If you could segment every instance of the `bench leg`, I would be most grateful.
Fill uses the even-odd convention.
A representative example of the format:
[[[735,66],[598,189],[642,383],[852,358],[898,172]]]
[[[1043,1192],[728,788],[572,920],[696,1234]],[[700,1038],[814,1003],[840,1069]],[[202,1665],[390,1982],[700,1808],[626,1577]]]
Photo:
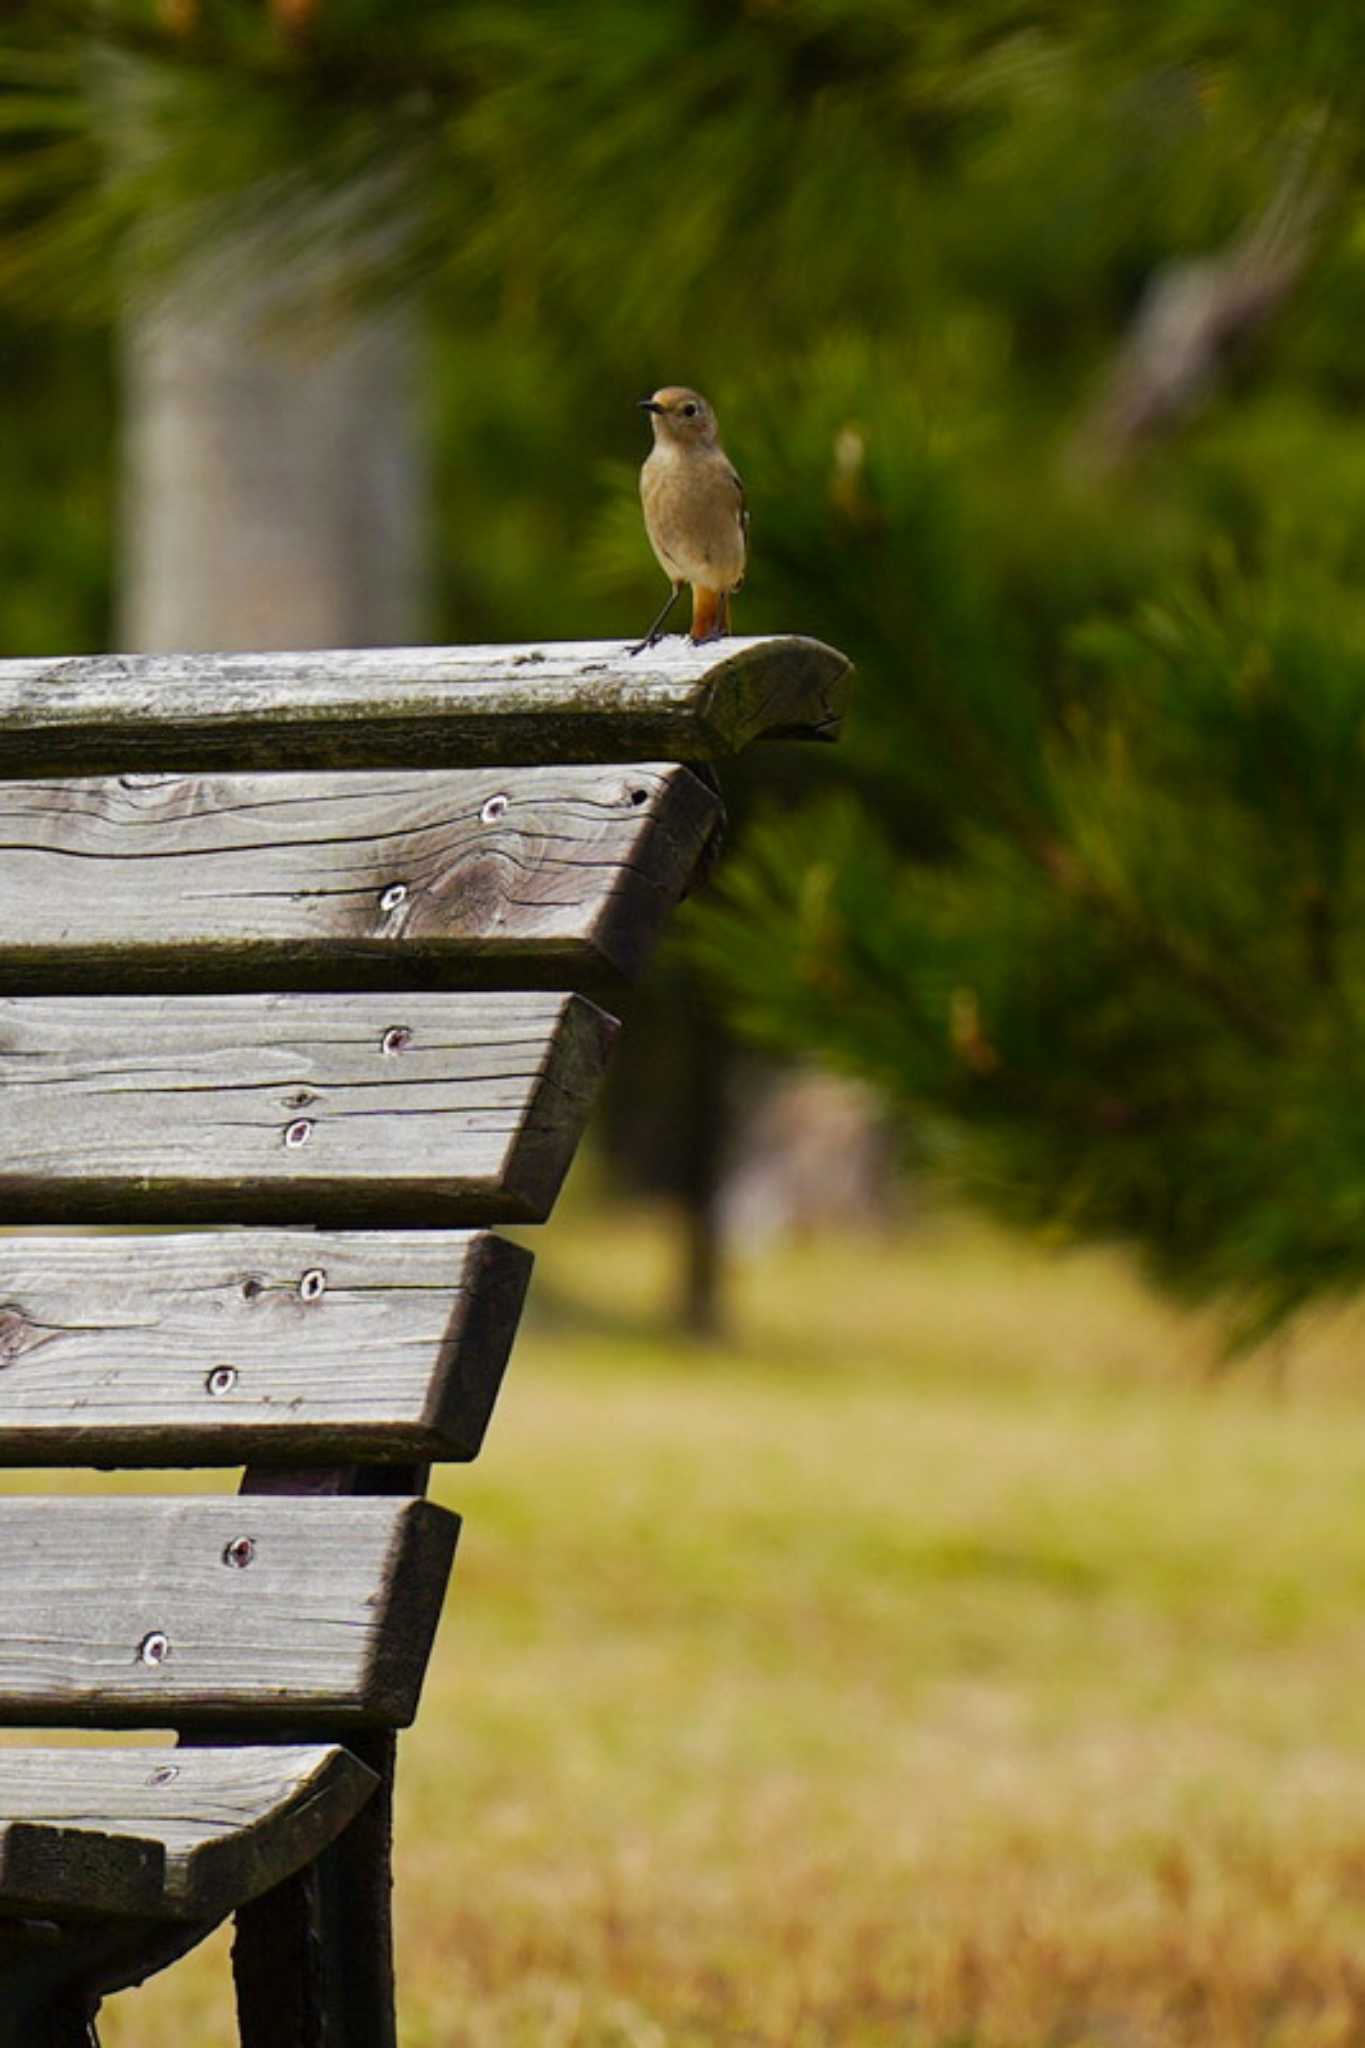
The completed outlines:
[[[392,1817],[396,1738],[391,1729],[343,1736],[348,1748],[378,1774],[379,1784],[341,1837],[304,1870],[237,1912],[233,1959],[241,2048],[397,2048],[391,1912]],[[280,1468],[248,1466],[241,1482],[242,1494],[303,1495],[424,1494],[430,1469],[425,1464],[386,1467]]]
[[[135,1985],[199,1944],[212,1925],[133,1922],[73,1925],[62,1928],[46,1923],[0,1923],[0,2048],[99,2048],[95,2017],[105,1995]]]
[[[100,2048],[94,2017],[86,2015],[86,2000],[82,1999],[75,2003],[63,2002],[40,2015],[32,2015],[23,2038],[30,2048]]]
[[[232,1957],[241,2048],[330,2048],[322,1958],[322,1935],[317,1872],[315,1864],[296,1874],[237,1912]]]
[[[86,2000],[62,2000],[37,2007],[27,2004],[21,2008],[8,2008],[0,2019],[0,2048],[100,2048],[94,2020],[88,2013]],[[0,1998],[9,1998],[8,1987],[0,1984]]]
[[[396,2048],[391,1912],[392,1797],[395,1736],[385,1733],[347,1738],[350,1749],[380,1775],[380,1784],[342,1836],[305,1869],[237,1912],[233,1957],[241,2048]]]

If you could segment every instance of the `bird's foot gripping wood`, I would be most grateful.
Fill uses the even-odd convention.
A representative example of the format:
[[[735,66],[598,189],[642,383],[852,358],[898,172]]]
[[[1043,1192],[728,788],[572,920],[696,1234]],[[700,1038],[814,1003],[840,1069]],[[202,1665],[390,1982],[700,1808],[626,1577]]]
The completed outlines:
[[[645,637],[628,648],[629,655],[634,656],[651,648],[663,637],[665,623],[684,586],[679,580],[673,584],[669,597],[649,628]]]

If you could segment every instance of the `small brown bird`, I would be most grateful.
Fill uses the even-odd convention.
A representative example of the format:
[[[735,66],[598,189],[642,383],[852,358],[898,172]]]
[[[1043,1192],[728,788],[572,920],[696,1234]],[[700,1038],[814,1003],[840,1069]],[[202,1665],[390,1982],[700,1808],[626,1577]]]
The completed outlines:
[[[715,414],[705,398],[684,387],[666,387],[639,402],[651,415],[655,443],[641,470],[640,486],[646,531],[654,553],[672,585],[671,595],[634,653],[650,647],[661,637],[665,622],[685,583],[693,587],[691,638],[696,645],[723,636],[730,628],[729,598],[742,584],[747,558],[748,516],[742,482],[719,442]]]

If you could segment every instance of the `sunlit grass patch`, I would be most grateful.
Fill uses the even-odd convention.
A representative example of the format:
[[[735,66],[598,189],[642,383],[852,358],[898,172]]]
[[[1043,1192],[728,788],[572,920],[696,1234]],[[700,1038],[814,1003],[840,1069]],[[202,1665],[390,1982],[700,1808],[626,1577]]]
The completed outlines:
[[[1113,1259],[1042,1266],[971,1231],[773,1255],[741,1277],[739,1341],[706,1355],[662,1334],[658,1306],[665,1270],[655,1226],[582,1219],[550,1235],[541,1290],[481,1462],[441,1474],[438,1494],[467,1515],[459,1567],[417,1727],[403,1744],[398,1879],[404,2048],[623,2048],[639,2043],[884,2048],[1347,2048],[1365,2032],[1365,1434],[1341,1336],[1292,1362],[1289,1399],[1266,1376],[1210,1385],[1207,1337],[1151,1302]],[[109,2006],[109,2048],[225,2048],[231,2039],[221,1947]]]

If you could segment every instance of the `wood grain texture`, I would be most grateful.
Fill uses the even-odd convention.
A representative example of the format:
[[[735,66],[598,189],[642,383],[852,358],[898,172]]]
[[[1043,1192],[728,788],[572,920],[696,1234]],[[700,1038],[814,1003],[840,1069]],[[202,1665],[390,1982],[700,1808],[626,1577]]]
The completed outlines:
[[[0,999],[0,1218],[9,1223],[247,1222],[403,1226],[542,1220],[549,1210],[583,1128],[616,1026],[577,994],[448,995],[406,992],[400,995]]]
[[[0,1749],[0,1911],[38,1916],[93,1912],[114,1916],[215,1920],[278,1884],[337,1838],[378,1783],[375,1774],[345,1749],[332,1745],[247,1746],[239,1747]]]
[[[0,784],[0,992],[394,986],[561,986],[639,972],[671,910],[690,885],[719,819],[719,799],[685,768],[647,766],[240,776],[138,776]]]
[[[634,657],[623,642],[249,654],[120,655],[0,661],[0,754],[8,774],[102,775],[140,769],[200,773],[212,768],[330,768],[711,759],[733,754],[757,738],[835,738],[850,670],[846,658],[820,642],[798,637],[731,639],[697,649],[680,635]]]
[[[532,1264],[530,1252],[487,1233],[325,1233],[260,1231],[101,1238],[0,1237],[0,1464],[200,1465],[469,1459],[477,1455],[499,1388]]]
[[[180,1497],[0,1499],[0,1722],[10,1724],[303,1726],[406,1725],[413,1716],[456,1542],[458,1518],[424,1500],[385,1498]]]

